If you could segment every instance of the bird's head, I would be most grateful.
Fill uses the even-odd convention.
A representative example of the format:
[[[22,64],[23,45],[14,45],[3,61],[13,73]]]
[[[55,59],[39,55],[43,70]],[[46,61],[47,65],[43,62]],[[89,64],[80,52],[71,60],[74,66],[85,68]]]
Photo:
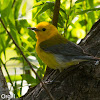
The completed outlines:
[[[35,31],[37,40],[42,41],[44,41],[48,39],[57,34],[58,34],[58,32],[57,28],[53,25],[47,22],[41,22],[35,27],[37,28],[28,28],[30,29],[34,31]]]

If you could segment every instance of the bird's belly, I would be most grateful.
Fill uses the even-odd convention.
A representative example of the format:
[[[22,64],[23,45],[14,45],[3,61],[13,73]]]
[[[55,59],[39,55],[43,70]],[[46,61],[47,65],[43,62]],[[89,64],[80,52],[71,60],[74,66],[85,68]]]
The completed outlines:
[[[40,59],[49,67],[53,69],[59,69],[57,68],[59,65],[59,63],[58,63],[53,55],[53,54],[46,52],[45,52],[41,49],[39,48],[38,50],[36,47],[36,51]]]
[[[56,61],[60,63],[59,64],[58,68],[61,72],[63,69],[69,68],[67,67],[74,65],[79,64],[79,62],[82,62],[77,59],[70,59],[66,57],[66,59],[63,55],[55,54]]]

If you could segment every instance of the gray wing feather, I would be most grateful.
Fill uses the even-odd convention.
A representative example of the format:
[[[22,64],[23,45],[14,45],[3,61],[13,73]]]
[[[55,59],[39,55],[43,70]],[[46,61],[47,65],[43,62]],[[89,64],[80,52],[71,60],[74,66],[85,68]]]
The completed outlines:
[[[81,47],[77,45],[72,42],[68,41],[70,42],[68,42],[65,44],[58,44],[51,46],[46,46],[46,48],[44,43],[44,46],[42,42],[40,45],[40,48],[46,51],[47,52],[53,53],[56,54],[60,54],[66,56],[84,56],[88,55],[84,53]],[[49,45],[49,44],[48,43],[48,45]]]

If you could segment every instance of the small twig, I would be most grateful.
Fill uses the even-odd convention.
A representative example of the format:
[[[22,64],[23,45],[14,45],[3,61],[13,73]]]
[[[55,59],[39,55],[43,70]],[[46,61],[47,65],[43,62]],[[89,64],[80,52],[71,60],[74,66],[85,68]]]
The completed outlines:
[[[33,68],[31,64],[26,57],[18,45],[13,38],[9,31],[8,31],[1,18],[0,17],[0,22],[1,22],[4,28],[8,34],[10,38],[11,38],[13,42],[20,52],[21,54],[24,58],[27,63],[35,74],[37,76],[43,87],[45,89],[51,100],[55,100],[54,99],[52,95],[47,88],[39,76]]]
[[[12,9],[14,5],[16,1],[16,0],[14,0],[12,5]]]
[[[53,19],[52,20],[52,24],[57,27],[57,25],[59,14],[60,4],[60,0],[56,0],[54,8]]]

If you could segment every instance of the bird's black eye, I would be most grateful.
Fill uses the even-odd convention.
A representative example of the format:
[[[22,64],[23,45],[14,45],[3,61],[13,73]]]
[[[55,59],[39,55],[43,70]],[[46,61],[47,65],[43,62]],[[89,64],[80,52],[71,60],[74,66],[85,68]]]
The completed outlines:
[[[47,29],[44,28],[41,30],[45,31]]]

